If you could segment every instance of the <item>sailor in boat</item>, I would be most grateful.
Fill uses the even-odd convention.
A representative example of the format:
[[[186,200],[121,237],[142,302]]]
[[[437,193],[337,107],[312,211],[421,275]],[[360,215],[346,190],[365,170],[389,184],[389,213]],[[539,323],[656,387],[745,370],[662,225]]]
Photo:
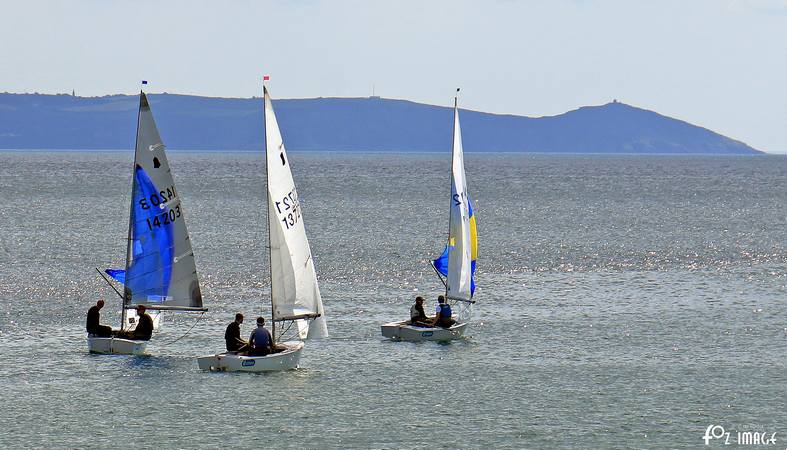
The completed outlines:
[[[415,303],[411,306],[410,311],[410,323],[412,326],[427,327],[431,326],[430,322],[430,318],[426,316],[423,305],[424,298],[419,296],[415,298]]]
[[[436,315],[432,323],[432,326],[438,326],[444,328],[449,328],[456,322],[452,318],[452,313],[450,305],[447,304],[443,295],[439,295],[438,298],[438,304],[436,308]]]
[[[240,326],[244,319],[244,315],[238,312],[235,316],[235,320],[228,325],[225,332],[225,337],[226,347],[228,352],[240,352],[247,351],[249,347],[247,342],[241,339]]]
[[[98,300],[95,305],[90,308],[87,314],[86,325],[86,330],[88,334],[97,337],[111,337],[113,332],[110,326],[100,325],[100,311],[103,307],[105,303],[104,300]]]
[[[123,337],[127,339],[136,340],[150,340],[154,329],[153,319],[145,312],[146,306],[139,304],[136,309],[138,320],[137,327],[133,330],[124,332],[121,336],[119,333],[119,337]]]
[[[264,356],[273,353],[273,340],[269,331],[264,326],[266,320],[262,317],[257,317],[257,328],[251,333],[248,344],[251,348],[249,352],[249,356]]]

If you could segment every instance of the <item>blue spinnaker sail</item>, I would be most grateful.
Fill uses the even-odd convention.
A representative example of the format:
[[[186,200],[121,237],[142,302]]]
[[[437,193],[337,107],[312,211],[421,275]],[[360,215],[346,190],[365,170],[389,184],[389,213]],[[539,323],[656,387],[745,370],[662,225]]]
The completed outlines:
[[[117,281],[123,284],[125,284],[126,275],[126,271],[123,269],[105,269],[105,273]]]
[[[173,226],[168,217],[170,208],[154,204],[149,199],[158,197],[159,191],[141,166],[137,165],[135,172],[132,215],[132,258],[125,277],[127,281],[126,285],[131,291],[135,299],[143,302],[166,301],[171,278],[173,259]]]
[[[449,248],[447,244],[444,250],[440,257],[432,261],[434,267],[443,277],[447,276],[448,270],[448,254]]]
[[[477,248],[477,239],[476,222],[471,200],[469,198],[468,200],[469,213],[470,221],[471,253],[471,297],[475,290],[474,273],[476,268]],[[447,244],[444,250],[440,257],[432,261],[434,267],[442,276],[447,277],[448,275],[448,258],[450,246]]]
[[[448,272],[448,254],[449,248],[450,247],[446,246],[441,256],[434,260],[431,261],[435,269],[443,276],[447,276]],[[474,274],[476,266],[476,261],[472,259],[471,264],[471,296],[474,294],[475,288]]]

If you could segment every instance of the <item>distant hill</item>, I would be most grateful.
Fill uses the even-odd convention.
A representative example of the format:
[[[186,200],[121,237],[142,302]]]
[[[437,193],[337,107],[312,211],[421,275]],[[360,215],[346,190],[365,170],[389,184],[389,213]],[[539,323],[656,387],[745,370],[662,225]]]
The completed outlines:
[[[660,154],[755,154],[760,152],[743,143],[691,124],[618,102],[599,106],[587,106],[555,116],[535,118],[461,110],[464,149],[469,152],[623,153]],[[287,149],[305,151],[446,151],[451,145],[452,121],[451,108],[416,103],[409,101],[373,97],[369,98],[326,98],[273,100]],[[0,97],[0,149],[131,149],[134,144],[138,96],[115,95],[102,97],[78,97],[66,95],[17,94],[2,93]],[[170,149],[241,150],[262,149],[263,137],[262,99],[214,98],[168,94],[151,94],[149,99],[163,139]]]

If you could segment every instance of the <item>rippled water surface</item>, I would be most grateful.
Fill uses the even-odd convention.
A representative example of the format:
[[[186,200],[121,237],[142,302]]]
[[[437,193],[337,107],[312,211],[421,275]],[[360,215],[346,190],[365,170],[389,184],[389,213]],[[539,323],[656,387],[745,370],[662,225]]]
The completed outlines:
[[[170,159],[196,254],[208,314],[195,324],[196,315],[170,313],[149,347],[150,357],[87,355],[83,326],[86,309],[100,297],[109,300],[101,318],[117,325],[118,302],[94,269],[124,264],[132,153],[0,153],[0,389],[0,447],[528,447],[700,447],[706,428],[715,423],[732,430],[776,432],[782,446],[787,436],[787,157],[689,157],[466,155],[469,191],[474,198],[480,238],[475,317],[465,340],[448,345],[393,343],[380,338],[380,323],[404,317],[416,293],[435,298],[440,286],[426,261],[440,252],[447,232],[449,154],[291,154],[321,286],[331,339],[307,343],[298,371],[261,375],[198,372],[194,356],[222,349],[224,328],[235,312],[269,315],[263,221],[263,159],[258,153],[171,153]]]

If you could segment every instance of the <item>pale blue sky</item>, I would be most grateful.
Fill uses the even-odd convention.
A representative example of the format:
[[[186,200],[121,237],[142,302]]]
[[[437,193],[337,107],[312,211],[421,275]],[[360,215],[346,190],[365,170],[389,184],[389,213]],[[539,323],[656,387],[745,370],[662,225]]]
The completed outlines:
[[[80,96],[136,92],[141,78],[150,80],[149,91],[246,98],[261,94],[260,75],[270,73],[273,98],[370,95],[374,84],[378,95],[449,106],[455,86],[462,86],[461,106],[469,109],[534,116],[558,114],[582,105],[607,103],[613,98],[706,127],[771,153],[787,153],[787,0],[630,0],[346,1],[310,0],[290,1],[18,0],[0,0],[0,91],[58,93],[75,89]]]

